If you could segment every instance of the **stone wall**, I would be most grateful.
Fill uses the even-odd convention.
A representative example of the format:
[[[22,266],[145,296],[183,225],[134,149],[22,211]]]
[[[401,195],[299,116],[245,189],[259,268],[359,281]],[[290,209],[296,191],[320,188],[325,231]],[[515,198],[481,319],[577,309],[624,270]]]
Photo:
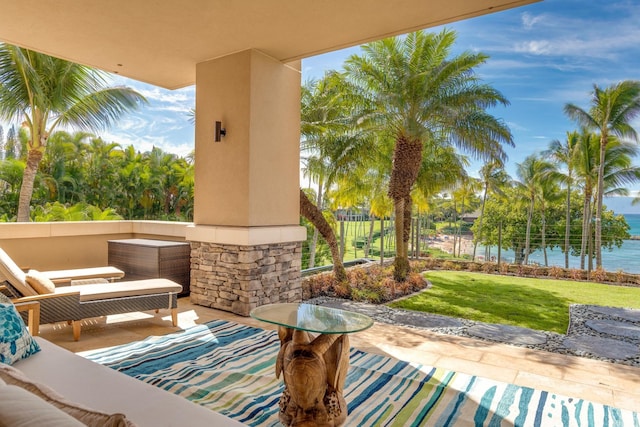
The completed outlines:
[[[247,317],[253,308],[266,304],[282,302],[300,302],[302,297],[301,280],[301,266],[302,246],[301,242],[281,243],[250,246],[244,246],[196,242],[191,241],[191,302],[196,304],[232,312]]]

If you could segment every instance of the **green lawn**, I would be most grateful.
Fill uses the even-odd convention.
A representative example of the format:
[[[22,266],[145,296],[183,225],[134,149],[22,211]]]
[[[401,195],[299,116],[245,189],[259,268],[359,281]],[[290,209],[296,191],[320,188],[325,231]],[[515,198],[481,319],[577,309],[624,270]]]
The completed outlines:
[[[573,303],[632,308],[640,308],[640,288],[605,285],[596,283],[546,279],[537,279],[466,272],[438,271],[425,274],[434,287],[415,296],[389,304],[394,307],[450,316],[491,323],[500,323],[562,333],[566,333],[569,321],[569,305]]]

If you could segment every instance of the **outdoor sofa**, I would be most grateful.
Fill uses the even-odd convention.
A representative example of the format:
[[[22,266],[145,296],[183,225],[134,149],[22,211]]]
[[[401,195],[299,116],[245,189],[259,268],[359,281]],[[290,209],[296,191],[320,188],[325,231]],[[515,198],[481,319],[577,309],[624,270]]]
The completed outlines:
[[[5,325],[0,331],[0,425],[40,426],[55,427],[87,426],[96,427],[184,427],[239,426],[243,424],[172,393],[161,389],[84,358],[39,337],[32,337],[11,303],[0,294],[0,315]]]

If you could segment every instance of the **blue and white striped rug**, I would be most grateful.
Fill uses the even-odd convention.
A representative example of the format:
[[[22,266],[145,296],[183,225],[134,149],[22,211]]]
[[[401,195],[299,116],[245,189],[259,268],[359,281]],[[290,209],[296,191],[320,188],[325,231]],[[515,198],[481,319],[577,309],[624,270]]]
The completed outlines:
[[[346,379],[345,396],[349,410],[347,426],[551,426],[640,427],[640,417],[638,413],[591,402],[433,367],[419,365],[351,349],[349,374]],[[276,380],[274,369],[279,343],[277,333],[223,321],[215,321],[166,336],[156,337],[108,349],[81,353],[87,358],[174,393],[247,424],[255,426],[278,426],[278,401],[283,388],[281,380]]]

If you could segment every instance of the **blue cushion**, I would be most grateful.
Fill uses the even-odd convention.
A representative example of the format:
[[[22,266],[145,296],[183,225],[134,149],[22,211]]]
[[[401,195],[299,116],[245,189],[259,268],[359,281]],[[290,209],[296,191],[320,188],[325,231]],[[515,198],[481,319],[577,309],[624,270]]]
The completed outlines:
[[[22,319],[13,304],[5,298],[0,295],[0,363],[11,364],[20,359],[26,358],[40,350],[39,346],[29,333]]]

